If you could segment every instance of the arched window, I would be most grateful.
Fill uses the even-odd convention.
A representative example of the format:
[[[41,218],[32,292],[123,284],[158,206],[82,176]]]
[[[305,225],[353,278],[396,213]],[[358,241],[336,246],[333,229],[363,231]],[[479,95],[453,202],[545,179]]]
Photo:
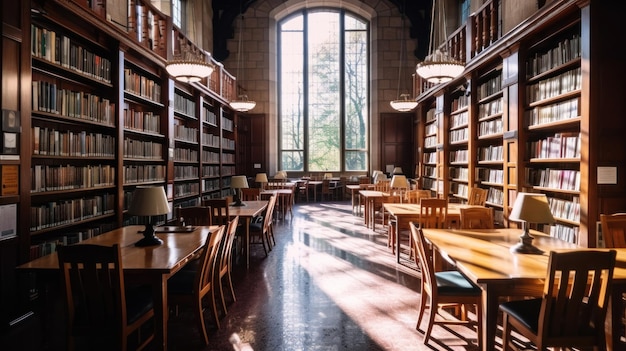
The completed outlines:
[[[321,171],[333,171],[337,172],[366,171],[368,166],[369,93],[368,89],[369,75],[369,23],[354,15],[343,10],[323,9],[306,9],[278,23],[279,80],[278,84],[279,108],[279,170],[312,172]]]

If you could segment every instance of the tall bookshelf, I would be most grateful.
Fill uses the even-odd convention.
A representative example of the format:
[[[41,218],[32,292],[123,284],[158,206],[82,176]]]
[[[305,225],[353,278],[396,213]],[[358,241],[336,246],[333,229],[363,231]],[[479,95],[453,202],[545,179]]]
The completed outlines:
[[[470,113],[469,108],[470,96],[465,93],[461,88],[450,95],[450,111],[448,121],[449,145],[449,161],[448,165],[449,189],[449,196],[463,202],[467,201],[468,197],[470,174],[469,161],[471,160],[470,137]]]
[[[421,167],[420,171],[421,179],[421,188],[433,191],[437,191],[438,177],[438,172],[437,163],[438,159],[437,150],[437,146],[439,142],[437,138],[438,130],[436,107],[434,103],[430,103],[425,110],[426,110],[423,121],[420,124],[421,128],[417,135],[421,136],[418,141],[421,143]]]
[[[200,118],[198,118],[199,109],[197,99],[192,90],[177,85],[174,92],[174,126],[173,124],[174,152],[173,160],[174,166],[174,182],[173,189],[175,201],[173,206],[182,206],[195,205],[200,195],[200,133],[199,128]]]

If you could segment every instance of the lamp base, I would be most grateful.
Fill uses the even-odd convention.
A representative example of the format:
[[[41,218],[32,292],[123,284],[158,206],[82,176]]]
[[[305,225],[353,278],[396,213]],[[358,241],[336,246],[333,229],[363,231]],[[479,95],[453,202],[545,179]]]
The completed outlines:
[[[143,235],[144,237],[140,240],[135,243],[135,246],[140,247],[153,246],[157,245],[161,245],[163,242],[162,240],[155,236],[155,232],[154,228],[152,224],[146,224],[145,231],[144,229]]]
[[[510,248],[511,253],[529,254],[533,254],[540,255],[544,253],[544,251],[532,245],[533,237],[525,233],[520,236],[520,242]]]
[[[237,207],[246,206],[246,204],[240,201],[237,201],[231,204],[230,205],[230,206]]]

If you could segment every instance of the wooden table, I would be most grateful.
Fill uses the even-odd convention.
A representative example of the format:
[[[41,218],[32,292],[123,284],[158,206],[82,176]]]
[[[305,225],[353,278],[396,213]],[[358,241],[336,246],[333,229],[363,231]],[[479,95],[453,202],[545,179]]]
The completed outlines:
[[[274,195],[278,196],[278,205],[281,210],[282,218],[284,221],[285,219],[286,212],[289,207],[293,205],[293,201],[294,187],[289,189],[272,189],[261,191],[260,195],[268,194],[270,195]]]
[[[400,232],[402,229],[409,230],[409,222],[413,221],[417,223],[420,215],[420,204],[404,203],[387,203],[383,205],[384,211],[387,211],[396,221],[395,235],[396,249],[396,259],[397,263],[400,263]],[[460,222],[460,208],[476,207],[478,206],[455,203],[448,203],[448,208],[447,212],[448,220],[452,220]]]
[[[156,328],[155,343],[158,349],[167,350],[168,303],[167,294],[167,280],[189,262],[202,247],[211,233],[217,230],[217,226],[206,227],[200,225],[192,233],[157,233],[158,237],[163,240],[163,244],[154,246],[142,247],[137,247],[133,244],[144,236],[138,232],[143,230],[145,226],[126,226],[83,241],[77,244],[92,244],[110,246],[118,243],[121,249],[122,263],[127,280],[134,283],[150,284],[153,292]],[[58,257],[56,252],[29,262],[17,267],[19,271],[42,273],[49,273],[58,272]]]
[[[268,204],[268,201],[263,201],[246,201],[244,206],[231,206],[229,209],[229,215],[231,219],[237,216],[241,219],[245,220],[245,239],[244,248],[245,252],[246,268],[249,268],[250,252],[250,221],[255,217],[263,213],[266,208]]]
[[[375,220],[374,216],[375,212],[374,206],[375,200],[380,199],[384,196],[390,195],[388,193],[380,191],[370,190],[359,190],[359,196],[363,199],[364,207],[364,223],[367,228],[369,228],[370,224],[375,224]],[[373,225],[372,228],[373,230],[375,226]]]
[[[360,215],[360,200],[359,191],[362,190],[374,189],[374,184],[349,184],[345,186],[351,192],[352,208],[353,214]],[[355,210],[356,207],[356,212]]]
[[[580,249],[574,244],[563,241],[535,231],[531,233],[535,238],[532,243],[545,252],[541,255],[515,254],[510,252],[510,247],[517,243],[522,229],[508,229],[478,230],[467,230],[423,229],[424,236],[443,257],[449,257],[454,263],[457,269],[483,289],[483,333],[482,338],[483,350],[491,351],[495,349],[495,341],[499,303],[499,298],[509,296],[541,296],[548,267],[549,251]],[[614,272],[614,282],[612,300],[620,303],[612,303],[613,311],[609,311],[607,337],[608,348],[623,350],[625,344],[619,341],[622,310],[621,296],[626,282],[626,249],[617,249],[618,253],[616,268]]]

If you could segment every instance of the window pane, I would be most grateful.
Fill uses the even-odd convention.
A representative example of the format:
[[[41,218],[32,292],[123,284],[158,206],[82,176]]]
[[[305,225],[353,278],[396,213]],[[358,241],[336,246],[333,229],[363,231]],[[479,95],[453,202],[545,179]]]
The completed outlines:
[[[281,135],[280,137],[282,150],[295,150],[295,153],[286,153],[282,155],[282,160],[281,169],[288,170],[303,170],[304,130],[304,96],[303,73],[303,31],[294,31],[292,32],[282,32],[281,37],[282,50],[281,51],[281,75],[280,124]],[[301,22],[301,16],[287,23]],[[299,155],[294,159],[294,155]]]
[[[304,159],[302,151],[283,151],[281,154],[282,158],[281,162],[283,170],[292,171],[304,171]]]
[[[346,95],[345,100],[346,122],[346,149],[365,149],[367,144],[367,119],[368,113],[367,80],[367,69],[368,65],[367,56],[367,32],[361,31],[354,31],[345,33],[346,41],[346,50],[345,73],[346,87],[345,91]]]
[[[366,151],[346,151],[345,156],[345,171],[360,171],[367,170],[367,166],[368,162],[367,153]]]

